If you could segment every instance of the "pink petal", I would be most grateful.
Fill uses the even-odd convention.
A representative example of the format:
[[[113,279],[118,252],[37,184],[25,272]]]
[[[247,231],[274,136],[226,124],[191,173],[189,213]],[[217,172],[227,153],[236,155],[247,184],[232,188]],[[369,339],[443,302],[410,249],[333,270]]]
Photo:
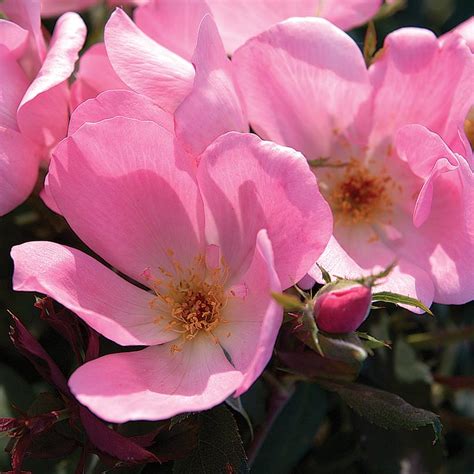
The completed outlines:
[[[214,16],[228,53],[231,54],[248,40],[264,31],[274,24],[292,17],[302,17],[321,16],[329,20],[340,28],[349,29],[364,23],[374,15],[381,4],[381,0],[286,0],[237,0],[230,1],[214,0],[206,0]]]
[[[401,155],[416,172],[420,172],[419,162],[426,163],[431,161],[433,165],[431,171],[425,166],[425,183],[418,198],[414,224],[418,227],[416,230],[407,223],[404,232],[406,236],[403,249],[404,254],[412,256],[413,260],[431,274],[435,285],[435,302],[447,304],[461,304],[474,299],[474,282],[472,278],[472,270],[474,266],[474,177],[471,168],[463,157],[454,153],[445,145],[440,137],[420,125],[410,125],[401,129],[397,136],[396,144]]]
[[[216,138],[229,131],[248,131],[248,124],[242,108],[240,95],[235,84],[232,65],[225,52],[215,24],[208,14],[203,20],[200,27],[198,41],[192,61],[196,69],[196,73],[192,90],[176,111],[175,115],[177,136],[185,145],[187,151],[197,156]]]
[[[139,28],[158,43],[185,59],[190,61],[196,46],[199,28],[201,22],[205,15],[211,12],[204,0],[180,0],[178,7],[175,0],[158,0],[156,1],[151,1],[137,8],[134,13],[134,20]]]
[[[220,245],[225,260],[233,271],[235,277],[241,272],[245,272],[251,260],[258,230],[267,228],[275,256],[275,267],[284,289],[299,281],[322,252],[332,232],[332,217],[329,207],[319,192],[316,180],[302,155],[291,149],[261,140],[254,135],[231,132],[217,139],[203,154],[198,169],[198,178],[200,189],[206,204],[206,229],[208,242]]]
[[[14,130],[6,128],[0,126],[0,216],[6,214],[24,201],[29,195],[33,189],[38,175],[39,157],[39,153],[37,148],[34,144]]]
[[[282,322],[283,310],[272,297],[271,292],[281,292],[281,286],[274,268],[273,255],[271,243],[265,230],[261,230],[258,234],[256,247],[252,262],[246,273],[239,284],[248,288],[247,294],[242,297],[238,296],[230,298],[225,309],[224,316],[227,322],[218,327],[215,334],[226,351],[230,356],[232,364],[243,373],[244,378],[235,395],[239,396],[246,391],[263,371],[272,354],[276,338]]]
[[[182,266],[187,266],[199,253],[204,254],[203,231],[203,207],[195,181],[195,161],[181,151],[174,141],[174,136],[158,124],[121,117],[115,118],[92,124],[86,123],[72,135],[60,143],[56,149],[50,166],[49,187],[58,207],[73,229],[86,244],[112,265],[136,280],[146,283],[145,270],[149,267],[154,275],[159,275],[159,266],[172,270],[171,251]]]
[[[73,110],[81,103],[90,98],[94,98],[101,92],[113,89],[128,89],[115,72],[111,64],[107,55],[104,43],[96,43],[89,48],[81,57],[79,63],[79,69],[76,74],[76,78],[71,87],[71,104]]]
[[[41,13],[42,17],[51,17],[58,16],[63,13],[70,11],[79,11],[84,10],[99,2],[96,0],[41,0]]]
[[[30,32],[29,44],[30,44],[32,66],[34,73],[38,70],[46,55],[46,46],[43,34],[41,29],[40,6],[40,0],[3,0],[0,6],[0,10],[2,10],[10,20],[29,32]]]
[[[317,15],[327,19],[332,23],[344,30],[348,30],[365,23],[371,19],[382,5],[383,1],[381,0],[346,0],[342,1],[338,0],[325,0],[317,2],[319,3]]]
[[[374,87],[374,104],[373,117],[375,126],[372,135],[372,144],[391,143],[396,129],[411,123],[421,124],[441,135],[448,145],[454,146],[459,143],[458,129],[462,127],[469,108],[474,101],[474,89],[471,84],[474,73],[474,63],[471,52],[462,39],[455,35],[440,43],[433,33],[427,30],[412,28],[404,28],[391,33],[385,40],[383,54],[370,68],[371,81]]]
[[[251,125],[260,136],[294,148],[302,152],[309,160],[331,156],[331,150],[338,131],[343,131],[354,122],[359,106],[367,99],[369,92],[369,82],[367,70],[360,50],[351,38],[324,19],[290,19],[274,26],[248,42],[234,54],[233,61],[235,65],[238,81],[245,98]]]
[[[94,99],[90,99],[83,103],[73,112],[69,125],[69,135],[71,135],[85,123],[94,123],[117,116],[129,117],[145,121],[151,121],[160,125],[167,130],[173,133],[174,127],[173,116],[167,112],[155,105],[153,101],[147,97],[127,90],[113,90],[103,92]]]
[[[140,351],[108,355],[87,363],[74,372],[69,381],[69,386],[76,397],[94,413],[107,421],[120,423],[132,420],[158,420],[167,419],[179,413],[209,409],[225,400],[241,383],[243,376],[230,365],[219,345],[205,335],[185,344],[180,352],[172,352],[170,344],[150,347]]]
[[[447,40],[453,33],[458,34],[462,36],[473,53],[474,53],[474,16],[472,16],[462,23],[458,25],[452,30],[441,37],[441,41]]]
[[[17,109],[25,92],[28,87],[28,81],[22,69],[18,64],[13,54],[4,53],[3,55],[0,51],[0,77],[2,78],[0,82],[0,126],[10,128],[14,130],[18,130],[17,121]]]
[[[13,55],[15,59],[21,56],[25,49],[28,36],[28,31],[22,28],[16,24],[10,21],[0,19],[0,46],[3,46],[8,52],[8,53]]]
[[[294,16],[311,16],[316,15],[318,0],[294,0],[290,2],[285,0],[253,0],[251,3],[246,0],[234,0],[231,2],[216,0],[205,0],[210,8],[215,19],[224,42],[227,51],[230,55],[240,46],[244,44],[247,40],[263,32],[274,24]]]
[[[67,131],[68,113],[68,95],[67,80],[74,70],[74,66],[85,39],[86,33],[86,27],[79,15],[72,13],[66,13],[57,22],[49,51],[39,73],[28,89],[18,109],[18,123],[21,131],[31,139],[49,147],[65,136]]]
[[[12,248],[12,256],[15,265],[14,280],[14,289],[18,291],[31,291],[43,293],[53,298],[75,313],[99,333],[121,345],[142,345],[159,344],[176,339],[176,333],[165,331],[155,322],[158,315],[150,306],[153,295],[129,283],[91,257],[77,250],[51,242],[29,242]]]
[[[108,55],[114,69],[122,81],[135,91],[146,95],[153,99],[157,104],[172,113],[190,91],[193,83],[194,75],[193,67],[189,62],[155,42],[140,30],[122,10],[117,9],[112,15],[105,28],[105,43]]]

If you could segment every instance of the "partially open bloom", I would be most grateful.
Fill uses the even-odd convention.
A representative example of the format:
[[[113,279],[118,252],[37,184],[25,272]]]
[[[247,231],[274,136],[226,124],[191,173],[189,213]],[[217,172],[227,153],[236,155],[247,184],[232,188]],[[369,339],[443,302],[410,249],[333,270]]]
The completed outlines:
[[[349,333],[355,331],[367,317],[370,311],[372,295],[371,287],[355,282],[342,280],[335,283],[330,283],[321,291],[316,295],[314,307],[314,314],[318,328],[329,333]]]
[[[254,135],[231,132],[214,141],[197,160],[183,151],[170,129],[167,113],[144,106],[130,110],[136,118],[117,116],[103,119],[81,124],[81,117],[73,118],[71,134],[57,147],[50,167],[49,188],[56,205],[76,233],[94,251],[122,273],[143,286],[135,286],[81,251],[50,242],[32,242],[15,247],[11,252],[15,263],[14,287],[18,290],[46,293],[76,313],[94,329],[123,346],[150,346],[138,351],[113,354],[86,363],[73,374],[68,384],[78,399],[100,417],[116,423],[134,419],[165,419],[180,412],[206,409],[246,390],[261,372],[270,358],[283,313],[270,295],[297,282],[323,250],[331,231],[331,214],[303,157],[293,150],[260,140]],[[91,102],[97,114],[101,106],[100,97]],[[136,94],[124,91],[110,91],[103,94]],[[143,104],[152,102],[142,95]]]
[[[259,135],[302,151],[312,166],[324,195],[331,206],[335,219],[334,234],[319,263],[331,273],[349,278],[380,271],[396,260],[398,264],[380,288],[418,298],[428,306],[433,301],[444,303],[461,303],[472,299],[474,292],[472,269],[474,265],[474,220],[468,217],[471,207],[472,171],[466,163],[471,155],[462,129],[467,112],[473,101],[473,56],[462,37],[454,34],[440,42],[430,31],[413,28],[401,29],[387,36],[384,46],[368,70],[360,50],[349,36],[322,19],[292,19],[277,25],[249,41],[234,54],[238,83],[244,94],[251,125]],[[435,153],[429,161],[396,148],[395,133],[406,124],[421,124],[438,134],[452,151],[465,158],[453,160],[448,155]],[[309,274],[318,279],[322,275],[316,265]],[[440,186],[431,186],[434,179]]]
[[[85,25],[79,16],[73,13],[64,14],[58,21],[51,41],[48,46],[41,31],[39,2],[19,1],[2,3],[0,7],[12,21],[0,20],[0,215],[7,213],[25,200],[32,190],[37,178],[40,160],[48,160],[51,148],[66,135],[69,116],[69,90],[67,80],[73,71],[78,52],[82,47],[86,33]]]

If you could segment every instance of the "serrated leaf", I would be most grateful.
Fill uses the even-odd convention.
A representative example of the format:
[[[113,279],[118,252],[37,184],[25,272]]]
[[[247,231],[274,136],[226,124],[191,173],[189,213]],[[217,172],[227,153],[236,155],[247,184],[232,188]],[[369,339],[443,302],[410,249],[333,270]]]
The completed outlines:
[[[416,430],[424,426],[431,425],[435,434],[435,442],[439,440],[442,428],[442,425],[438,416],[430,411],[414,407],[397,395],[392,393],[364,385],[354,383],[342,384],[331,382],[321,382],[322,386],[338,394],[352,409],[372,423],[386,429],[399,430]]]
[[[298,311],[304,309],[304,303],[296,296],[283,293],[272,292],[272,296],[275,301],[287,311]]]
[[[247,473],[249,470],[245,453],[235,420],[231,412],[223,404],[212,409],[198,414],[199,425],[198,432],[198,446],[188,458],[174,462],[173,474],[207,474],[211,472],[236,473]]]
[[[425,306],[422,302],[417,299],[408,296],[386,291],[382,292],[378,292],[373,294],[372,299],[373,302],[383,302],[390,303],[398,305],[407,305],[415,307],[420,309],[431,315],[434,315],[429,308]]]
[[[169,429],[171,429],[176,425],[180,423],[190,417],[190,416],[196,414],[193,412],[186,412],[188,413],[183,413],[175,416],[171,418]]]

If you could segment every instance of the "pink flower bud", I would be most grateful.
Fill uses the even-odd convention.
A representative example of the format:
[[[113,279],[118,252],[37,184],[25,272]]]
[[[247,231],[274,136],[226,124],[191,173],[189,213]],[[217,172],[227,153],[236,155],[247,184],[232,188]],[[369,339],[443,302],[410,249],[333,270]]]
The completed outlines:
[[[330,333],[348,333],[357,329],[368,316],[370,310],[372,294],[370,288],[358,283],[341,281],[334,284],[332,283],[322,290],[316,298],[314,308],[314,314],[318,328],[323,331]]]

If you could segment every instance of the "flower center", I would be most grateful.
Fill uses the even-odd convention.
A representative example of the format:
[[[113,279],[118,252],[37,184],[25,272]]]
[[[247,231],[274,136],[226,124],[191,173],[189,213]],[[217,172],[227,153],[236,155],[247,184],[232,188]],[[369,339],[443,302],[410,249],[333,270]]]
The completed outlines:
[[[194,266],[184,269],[177,261],[172,260],[174,270],[172,273],[160,268],[163,279],[153,279],[152,286],[156,296],[151,300],[150,305],[161,313],[156,319],[156,323],[167,322],[165,330],[173,331],[181,335],[181,343],[172,346],[172,352],[180,351],[184,343],[193,339],[200,334],[208,335],[217,343],[217,337],[212,333],[219,325],[226,322],[223,316],[223,311],[228,299],[225,288],[228,272],[226,265],[213,269],[206,268],[204,264],[204,257],[200,254],[195,260]]]
[[[352,158],[343,169],[342,176],[332,182],[326,196],[335,216],[335,218],[345,224],[371,224],[381,213],[391,212],[393,205],[389,190],[394,184],[390,177],[384,172],[377,175],[373,174],[363,165],[358,161]]]

